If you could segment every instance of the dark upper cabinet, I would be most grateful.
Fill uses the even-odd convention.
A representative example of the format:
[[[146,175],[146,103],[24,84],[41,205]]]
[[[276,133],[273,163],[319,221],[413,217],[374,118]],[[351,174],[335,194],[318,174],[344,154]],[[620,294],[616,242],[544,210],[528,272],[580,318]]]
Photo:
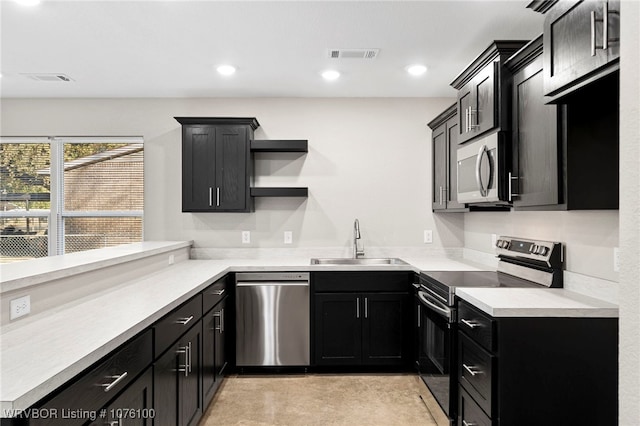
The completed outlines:
[[[463,71],[459,74],[451,84],[458,91],[457,100],[457,127],[458,143],[463,143],[489,131],[496,129],[509,130],[509,121],[510,73],[504,66],[504,61],[524,45],[527,41],[495,41]]]
[[[430,122],[429,126],[432,130],[432,156],[433,174],[432,197],[432,209],[434,212],[453,211],[466,211],[464,204],[457,203],[457,168],[456,155],[458,143],[458,129],[459,125],[457,117],[457,105],[454,104]]]
[[[175,117],[182,127],[182,212],[249,212],[253,210],[253,204],[249,188],[252,180],[252,169],[250,143],[254,131],[259,125],[255,118],[221,118]]]
[[[618,0],[600,1],[583,0],[579,1],[563,1],[543,3],[546,7],[542,11],[546,11],[544,26],[544,89],[545,95],[553,97],[552,100],[557,99],[607,74],[619,69],[620,43],[620,5]],[[548,8],[549,3],[553,6]]]
[[[558,106],[545,104],[543,84],[542,36],[533,41],[506,62],[513,72],[512,127],[512,151],[513,155],[512,172],[510,178],[511,198],[514,208],[519,209],[528,207],[555,206],[563,202],[562,179],[562,165],[560,131],[558,118],[560,111]]]
[[[618,116],[618,73],[608,75],[564,97],[562,105],[547,104],[544,92],[543,40],[538,37],[509,59],[506,63],[513,73],[512,171],[511,182],[511,200],[516,210],[545,210],[618,209],[618,172],[619,168],[618,149]]]

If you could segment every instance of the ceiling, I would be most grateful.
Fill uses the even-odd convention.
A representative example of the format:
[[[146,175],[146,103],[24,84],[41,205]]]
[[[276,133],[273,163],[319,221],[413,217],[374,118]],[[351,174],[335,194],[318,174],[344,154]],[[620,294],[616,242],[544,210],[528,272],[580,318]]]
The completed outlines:
[[[0,5],[1,62],[0,95],[4,98],[61,97],[450,97],[456,94],[448,83],[495,39],[530,39],[542,33],[543,16],[525,7],[530,0],[488,1],[185,1],[64,1],[44,0],[37,7],[25,7],[8,0],[1,0]],[[379,48],[376,59],[332,59],[328,57],[328,48]],[[71,77],[71,82],[34,81],[24,73],[61,73]],[[406,65],[421,63],[428,67],[427,74],[413,78],[406,71]],[[223,77],[214,70],[222,63],[234,64],[238,70],[233,76]],[[337,81],[327,82],[319,74],[330,67],[343,74]]]

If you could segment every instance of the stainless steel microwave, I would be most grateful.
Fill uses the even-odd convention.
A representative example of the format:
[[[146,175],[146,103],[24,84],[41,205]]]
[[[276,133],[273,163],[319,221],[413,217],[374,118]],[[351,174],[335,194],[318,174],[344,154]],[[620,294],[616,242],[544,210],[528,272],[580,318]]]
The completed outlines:
[[[507,152],[504,132],[495,132],[491,134],[460,146],[457,151],[457,190],[458,202],[468,204],[486,203],[505,204],[509,201],[508,187]]]

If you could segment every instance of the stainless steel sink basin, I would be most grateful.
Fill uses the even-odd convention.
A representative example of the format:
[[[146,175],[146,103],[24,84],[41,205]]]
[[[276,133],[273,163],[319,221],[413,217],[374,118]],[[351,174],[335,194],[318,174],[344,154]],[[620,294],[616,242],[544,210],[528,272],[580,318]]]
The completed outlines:
[[[311,265],[408,265],[408,263],[398,258],[311,258]]]

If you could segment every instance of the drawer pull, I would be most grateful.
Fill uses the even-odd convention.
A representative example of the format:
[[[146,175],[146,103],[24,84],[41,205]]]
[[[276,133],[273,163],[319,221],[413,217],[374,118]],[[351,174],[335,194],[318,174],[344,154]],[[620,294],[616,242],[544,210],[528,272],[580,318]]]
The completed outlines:
[[[225,293],[225,289],[220,290],[212,291],[211,294],[214,295],[220,296],[224,294]]]
[[[105,392],[108,392],[115,386],[125,378],[126,378],[128,374],[126,371],[120,375],[112,376],[108,376],[107,378],[115,379],[111,383],[105,384],[100,385],[103,386]]]
[[[468,422],[464,420],[462,422],[463,426],[477,426],[478,424],[474,422]]]
[[[194,317],[193,315],[187,318],[183,318],[176,320],[177,325],[178,324],[185,325],[189,323]]]
[[[477,367],[471,366],[467,366],[467,365],[463,363],[463,365],[464,369],[468,371],[472,376],[474,376],[478,374],[481,374],[481,371],[475,371],[473,370]]]
[[[473,329],[477,327],[480,327],[480,324],[462,318],[461,317],[460,322],[464,324],[470,328]]]

